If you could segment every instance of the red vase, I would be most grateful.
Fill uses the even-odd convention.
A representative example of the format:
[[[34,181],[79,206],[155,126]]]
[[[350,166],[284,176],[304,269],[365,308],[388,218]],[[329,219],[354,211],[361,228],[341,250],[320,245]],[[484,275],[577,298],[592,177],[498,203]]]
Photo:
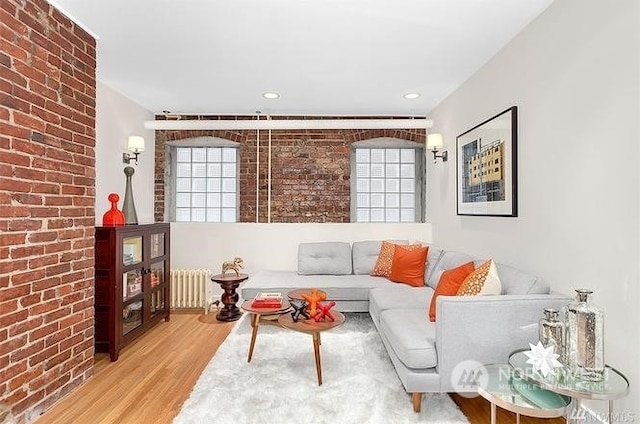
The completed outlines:
[[[125,217],[122,211],[117,208],[117,203],[119,200],[119,195],[115,193],[109,193],[108,199],[111,203],[111,208],[103,216],[103,226],[121,226],[125,225]]]

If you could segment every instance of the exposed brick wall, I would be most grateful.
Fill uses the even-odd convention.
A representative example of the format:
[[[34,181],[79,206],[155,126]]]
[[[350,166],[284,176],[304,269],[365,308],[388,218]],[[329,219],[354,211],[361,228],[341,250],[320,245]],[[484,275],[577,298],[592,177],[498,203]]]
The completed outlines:
[[[343,223],[350,222],[350,147],[352,142],[381,137],[392,137],[421,143],[425,142],[426,132],[421,130],[272,130],[271,143],[272,147],[271,202],[271,222],[324,222]],[[181,131],[163,130],[156,132],[155,207],[155,221],[165,221],[164,194],[165,146],[167,142],[196,137],[211,136],[226,139],[240,143],[240,222],[256,222],[256,131]],[[259,209],[259,222],[267,222],[268,180],[268,131],[264,130],[260,132]],[[223,119],[222,117],[203,116],[199,117],[188,116],[181,119]],[[256,119],[253,117],[228,117],[224,119]]]
[[[19,423],[33,421],[46,408],[81,384],[91,375],[93,363],[93,296],[95,173],[95,40],[43,0],[0,0],[0,236],[0,403],[8,404]]]

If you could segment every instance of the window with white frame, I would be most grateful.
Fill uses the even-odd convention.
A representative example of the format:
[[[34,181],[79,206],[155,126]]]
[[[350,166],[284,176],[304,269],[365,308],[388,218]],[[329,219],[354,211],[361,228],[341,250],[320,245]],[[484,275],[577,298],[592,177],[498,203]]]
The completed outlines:
[[[371,140],[357,143],[352,152],[352,176],[351,180],[352,194],[352,222],[423,222],[423,204],[424,182],[423,173],[424,151],[421,145],[400,140]]]
[[[171,201],[172,205],[169,209],[172,213],[170,217],[170,221],[181,222],[236,222],[238,214],[238,151],[237,147],[213,146],[188,146],[171,146],[169,151],[171,159]]]

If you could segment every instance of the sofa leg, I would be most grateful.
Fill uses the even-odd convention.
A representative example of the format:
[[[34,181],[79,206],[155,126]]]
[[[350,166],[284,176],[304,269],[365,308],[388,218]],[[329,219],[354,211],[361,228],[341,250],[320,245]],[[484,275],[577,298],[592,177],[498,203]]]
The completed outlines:
[[[412,392],[412,400],[413,408],[414,412],[419,413],[421,409],[421,402],[423,393],[414,392],[413,394]]]

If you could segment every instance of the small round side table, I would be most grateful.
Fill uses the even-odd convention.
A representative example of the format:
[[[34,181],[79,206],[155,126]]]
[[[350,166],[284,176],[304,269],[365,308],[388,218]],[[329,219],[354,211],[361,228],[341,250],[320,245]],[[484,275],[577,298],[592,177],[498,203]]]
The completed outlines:
[[[528,358],[524,349],[513,352],[509,357],[508,363],[515,369],[521,370],[523,377],[527,380],[543,388],[573,398],[573,408],[566,422],[574,422],[584,421],[581,403],[583,399],[600,400],[608,401],[608,423],[613,422],[613,400],[622,398],[629,393],[629,383],[627,379],[622,373],[607,365],[606,366],[603,380],[598,382],[585,381],[575,377],[564,367],[557,376],[553,375],[544,376],[533,370],[532,366],[526,362]]]
[[[520,415],[539,418],[551,418],[563,416],[571,401],[569,397],[557,396],[562,400],[558,405],[541,406],[536,404],[529,400],[513,386],[512,377],[517,374],[513,368],[507,364],[490,364],[482,367],[475,372],[478,373],[486,373],[486,384],[482,384],[477,387],[477,391],[482,397],[490,402],[491,406],[491,424],[496,424],[497,420],[497,415],[496,406],[516,414],[516,424],[520,424]]]
[[[236,293],[236,289],[239,287],[240,283],[248,279],[248,274],[232,274],[218,274],[211,277],[212,281],[219,284],[224,291],[221,297],[221,300],[224,306],[219,312],[216,317],[219,321],[233,321],[237,320],[242,316],[242,312],[236,305],[239,299],[239,295]]]

